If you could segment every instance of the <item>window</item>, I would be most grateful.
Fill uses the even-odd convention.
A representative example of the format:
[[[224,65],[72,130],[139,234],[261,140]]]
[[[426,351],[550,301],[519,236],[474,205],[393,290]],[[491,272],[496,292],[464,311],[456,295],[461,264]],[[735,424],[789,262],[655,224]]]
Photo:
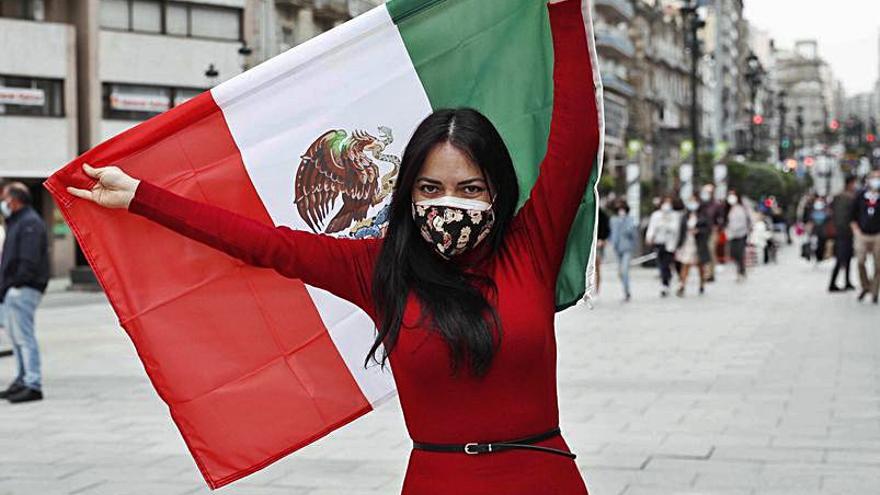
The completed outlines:
[[[63,81],[48,79],[7,76],[0,75],[0,115],[16,115],[60,117],[64,117]]]
[[[235,9],[223,8],[199,5],[189,5],[190,17],[190,26],[191,30],[190,35],[194,37],[216,38],[220,39],[237,40],[241,39],[240,26],[240,11]]]
[[[189,16],[187,7],[180,4],[168,4],[165,12],[166,14],[166,33],[172,35],[187,36],[189,31]]]
[[[103,0],[100,7],[100,24],[102,27],[116,29],[128,29],[130,16],[129,13],[129,4],[128,0]]]
[[[185,3],[165,0],[101,0],[100,23],[102,28],[129,31],[211,39],[238,41],[242,39],[242,10],[237,8]]]
[[[182,104],[204,91],[203,89],[124,84],[104,83],[103,88],[103,115],[106,119],[129,120],[141,121],[159,114],[171,108]]]
[[[155,33],[162,33],[162,5],[158,2],[151,0],[133,0],[131,4],[131,27],[133,31]]]
[[[44,19],[44,5],[43,0],[0,0],[0,17],[6,17],[40,21]]]

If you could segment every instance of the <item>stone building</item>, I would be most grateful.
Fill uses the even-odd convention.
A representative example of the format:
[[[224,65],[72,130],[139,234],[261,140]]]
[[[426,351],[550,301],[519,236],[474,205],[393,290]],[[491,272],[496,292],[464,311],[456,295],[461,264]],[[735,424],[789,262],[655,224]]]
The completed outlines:
[[[630,102],[628,138],[642,142],[642,151],[635,159],[641,166],[641,180],[646,181],[663,180],[669,171],[680,162],[680,146],[682,141],[690,138],[690,60],[685,48],[685,32],[683,19],[677,9],[665,7],[657,3],[644,0],[638,0],[635,4],[635,12],[631,30],[635,51],[630,77],[635,92]]]
[[[626,134],[628,125],[630,102],[635,93],[630,81],[630,76],[635,50],[630,37],[630,24],[634,15],[632,0],[597,0],[592,3],[595,11],[593,16],[596,44],[604,89],[605,129],[605,172],[619,178],[623,177],[626,161]]]
[[[836,88],[828,64],[818,55],[818,45],[815,39],[797,42],[793,50],[781,50],[777,52],[775,76],[781,90],[785,90],[787,95],[786,103],[789,109],[788,131],[793,138],[795,148],[803,154],[810,154],[816,146],[820,144],[829,121],[837,112],[834,107],[835,93]]]

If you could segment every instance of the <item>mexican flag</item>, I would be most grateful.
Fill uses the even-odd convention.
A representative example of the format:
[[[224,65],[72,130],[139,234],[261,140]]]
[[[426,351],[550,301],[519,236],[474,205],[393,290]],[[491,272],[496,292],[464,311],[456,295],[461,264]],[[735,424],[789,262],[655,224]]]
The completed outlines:
[[[547,9],[541,0],[393,0],[262,64],[181,105],[95,147],[52,175],[46,184],[76,236],[159,395],[163,399],[208,484],[214,489],[252,473],[364,414],[396,393],[391,372],[362,364],[376,332],[371,319],[351,303],[268,270],[254,268],[125,211],[104,209],[69,196],[64,186],[91,187],[80,164],[117,165],[130,174],[189,198],[235,211],[267,224],[355,238],[382,236],[386,220],[384,213],[403,149],[417,124],[436,108],[474,106],[495,122],[512,153],[525,199],[536,178],[548,139],[552,101],[552,44]],[[596,215],[594,186],[601,167],[597,166],[573,229],[557,290],[559,308],[574,304],[585,293],[585,274],[592,251]],[[341,172],[375,165],[369,207],[349,212],[345,199],[357,193],[352,183],[329,184],[320,175],[330,169]],[[588,4],[583,0],[584,28],[593,43]],[[582,96],[602,100],[598,75],[595,93]]]

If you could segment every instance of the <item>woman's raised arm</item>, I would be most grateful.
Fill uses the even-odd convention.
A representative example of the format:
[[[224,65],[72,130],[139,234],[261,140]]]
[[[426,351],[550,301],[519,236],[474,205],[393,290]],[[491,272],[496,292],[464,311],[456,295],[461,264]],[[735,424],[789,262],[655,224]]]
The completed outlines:
[[[598,151],[599,141],[599,122],[592,66],[581,0],[566,0],[548,6],[553,40],[554,58],[553,80],[554,88],[552,120],[546,155],[540,167],[540,172],[529,199],[520,212],[521,220],[527,229],[533,252],[549,278],[555,279],[562,261],[569,232],[587,186]]]
[[[307,284],[327,290],[366,309],[370,304],[370,299],[374,241],[336,238],[282,227],[273,227],[224,209],[185,198],[149,183],[129,176],[117,167],[94,168],[84,164],[84,172],[97,182],[90,190],[68,187],[68,192],[77,197],[92,201],[107,208],[126,208],[132,213],[145,217],[187,237],[224,252],[253,266],[273,269],[285,277],[300,279]]]

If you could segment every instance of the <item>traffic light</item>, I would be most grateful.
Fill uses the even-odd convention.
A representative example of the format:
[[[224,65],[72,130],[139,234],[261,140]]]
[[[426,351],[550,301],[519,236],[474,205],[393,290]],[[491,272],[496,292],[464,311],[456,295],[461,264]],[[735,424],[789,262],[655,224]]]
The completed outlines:
[[[786,137],[782,139],[782,147],[783,149],[787,149],[791,146],[791,142],[789,138]]]
[[[868,133],[866,136],[866,141],[869,143],[874,143],[876,140],[876,135],[872,133]]]
[[[840,127],[840,123],[838,119],[832,119],[829,125],[829,128],[833,131],[838,131]]]
[[[752,121],[754,125],[762,125],[764,121],[764,120],[763,116],[759,114],[755,114],[753,117]]]

